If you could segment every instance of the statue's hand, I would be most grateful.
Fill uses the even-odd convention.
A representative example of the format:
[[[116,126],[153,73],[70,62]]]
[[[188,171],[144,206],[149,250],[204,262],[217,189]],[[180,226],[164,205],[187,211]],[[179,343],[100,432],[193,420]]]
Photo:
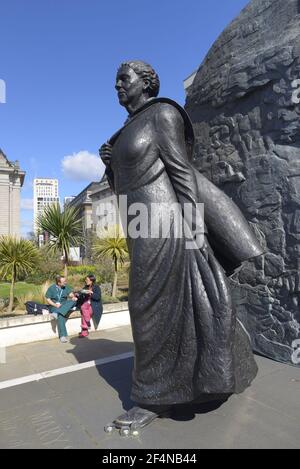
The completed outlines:
[[[100,157],[105,165],[108,166],[110,165],[112,151],[112,147],[110,144],[106,143],[100,147],[99,152]]]

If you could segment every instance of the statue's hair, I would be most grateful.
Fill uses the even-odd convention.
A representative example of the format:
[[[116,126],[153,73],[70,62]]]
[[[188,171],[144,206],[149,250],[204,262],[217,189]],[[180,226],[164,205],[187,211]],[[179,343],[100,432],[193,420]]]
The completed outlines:
[[[142,78],[149,80],[149,85],[148,92],[150,97],[155,97],[159,94],[160,84],[159,78],[157,74],[153,68],[148,64],[142,61],[135,60],[133,61],[128,61],[124,62],[120,65],[119,69],[124,66],[127,66],[134,70],[134,72]]]

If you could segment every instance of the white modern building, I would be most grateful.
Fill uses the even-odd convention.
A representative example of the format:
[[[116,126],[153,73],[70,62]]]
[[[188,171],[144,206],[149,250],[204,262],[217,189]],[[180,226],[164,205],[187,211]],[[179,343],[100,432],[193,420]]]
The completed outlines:
[[[18,237],[20,236],[20,192],[24,182],[25,172],[20,169],[18,161],[10,162],[0,148],[0,224],[0,235],[10,235]]]
[[[59,203],[58,180],[50,178],[34,178],[33,194],[34,214],[34,233],[36,234],[38,233],[37,224],[37,218],[43,211],[46,207],[55,203]]]

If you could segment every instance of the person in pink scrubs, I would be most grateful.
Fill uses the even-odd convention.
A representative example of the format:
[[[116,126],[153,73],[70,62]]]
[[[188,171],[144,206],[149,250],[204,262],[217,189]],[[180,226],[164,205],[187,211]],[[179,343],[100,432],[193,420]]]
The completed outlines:
[[[88,275],[85,280],[85,286],[83,290],[81,290],[80,300],[81,304],[81,331],[78,336],[81,338],[87,337],[89,334],[89,329],[91,326],[91,319],[93,315],[97,316],[95,318],[98,324],[101,317],[102,311],[101,292],[100,288],[96,283],[96,277],[93,275]]]

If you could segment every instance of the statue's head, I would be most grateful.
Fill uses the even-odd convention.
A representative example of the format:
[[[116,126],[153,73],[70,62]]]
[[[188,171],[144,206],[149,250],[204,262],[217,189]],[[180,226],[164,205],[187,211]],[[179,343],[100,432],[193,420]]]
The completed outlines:
[[[117,73],[115,89],[118,91],[118,95],[120,104],[126,107],[132,100],[137,99],[137,100],[143,95],[147,98],[155,97],[158,95],[160,86],[159,77],[153,68],[148,64],[142,61],[136,61],[127,61],[121,64]]]

